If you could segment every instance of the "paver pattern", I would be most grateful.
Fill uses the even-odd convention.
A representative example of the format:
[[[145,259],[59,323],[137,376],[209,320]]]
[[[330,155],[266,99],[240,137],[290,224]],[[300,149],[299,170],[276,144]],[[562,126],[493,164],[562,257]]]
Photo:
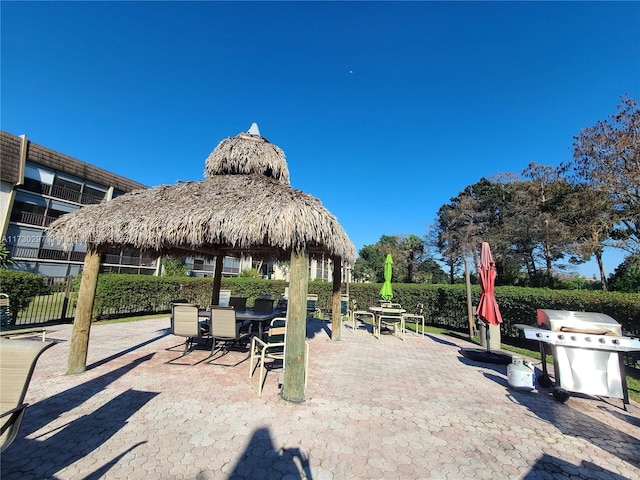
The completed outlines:
[[[304,403],[288,403],[278,396],[279,369],[269,371],[262,397],[258,397],[248,380],[249,363],[245,352],[233,351],[211,363],[204,347],[180,359],[182,339],[169,334],[169,318],[92,327],[87,371],[79,375],[65,375],[71,325],[55,326],[49,336],[61,342],[44,353],[38,362],[26,399],[30,403],[19,437],[2,456],[0,476],[3,480],[48,479],[318,479],[588,479],[611,480],[640,478],[640,407],[626,413],[620,400],[573,396],[564,405],[555,401],[546,389],[522,392],[508,388],[505,366],[472,362],[459,354],[459,348],[470,344],[452,337],[407,335],[406,342],[384,334],[379,340],[363,329],[355,332],[344,326],[340,343],[330,341],[330,324],[319,320],[309,321],[307,334],[310,345],[309,380]]]

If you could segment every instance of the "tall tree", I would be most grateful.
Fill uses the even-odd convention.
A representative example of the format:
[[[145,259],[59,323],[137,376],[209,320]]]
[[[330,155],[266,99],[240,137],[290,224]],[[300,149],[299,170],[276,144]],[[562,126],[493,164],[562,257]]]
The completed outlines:
[[[439,209],[436,220],[437,240],[436,244],[444,262],[449,266],[450,280],[453,284],[455,267],[461,265],[465,258],[472,258],[477,270],[479,259],[479,247],[484,240],[490,243],[497,253],[505,247],[500,235],[500,229],[503,222],[504,209],[507,191],[503,184],[483,178],[478,182],[468,186],[455,197],[451,198],[449,204],[444,205]]]
[[[633,253],[640,251],[640,111],[637,100],[624,96],[618,106],[618,112],[612,115],[606,120],[598,121],[594,126],[585,128],[575,137],[572,169],[574,174],[574,181],[599,189],[611,196],[617,215],[617,222],[612,234],[617,246]]]
[[[531,163],[523,171],[523,177],[529,181],[528,189],[531,196],[528,221],[534,225],[534,238],[545,264],[548,286],[553,286],[554,276],[554,262],[563,258],[571,239],[570,233],[566,225],[562,220],[561,213],[566,206],[565,200],[569,190],[568,184],[562,176],[561,170],[551,166]]]
[[[400,243],[400,247],[401,251],[404,256],[406,264],[406,276],[404,280],[405,283],[416,283],[416,276],[419,267],[425,259],[425,245],[423,240],[414,234],[401,238]]]
[[[562,220],[573,236],[572,243],[568,251],[571,255],[570,262],[578,264],[595,258],[598,267],[601,285],[603,290],[608,290],[608,283],[603,261],[603,255],[604,249],[616,223],[616,214],[611,196],[601,190],[583,185],[573,185],[564,202],[565,207],[561,213]]]

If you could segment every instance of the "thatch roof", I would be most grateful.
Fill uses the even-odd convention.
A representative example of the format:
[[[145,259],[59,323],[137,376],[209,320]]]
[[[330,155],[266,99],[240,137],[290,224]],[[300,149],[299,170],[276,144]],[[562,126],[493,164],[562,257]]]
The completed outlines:
[[[355,260],[355,247],[335,217],[316,198],[289,186],[289,174],[283,151],[262,138],[244,134],[223,140],[207,159],[204,180],[135,191],[97,205],[86,206],[75,212],[63,216],[50,225],[49,234],[60,241],[67,250],[75,242],[129,248],[163,254],[185,255],[191,253],[208,257],[221,254],[246,253],[259,258],[288,259],[291,253],[306,248],[312,256],[340,257],[344,263],[353,264]]]
[[[277,146],[268,142],[265,138],[247,133],[241,133],[235,137],[223,139],[206,159],[204,174],[206,178],[218,175],[258,173],[275,179],[285,184],[289,184],[289,173],[284,152]]]

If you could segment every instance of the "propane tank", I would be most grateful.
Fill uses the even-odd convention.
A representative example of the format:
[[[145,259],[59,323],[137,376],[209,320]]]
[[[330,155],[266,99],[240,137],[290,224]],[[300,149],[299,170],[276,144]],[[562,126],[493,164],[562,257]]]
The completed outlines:
[[[507,366],[507,378],[509,386],[515,389],[529,391],[534,389],[534,385],[535,375],[533,366],[520,357],[512,357],[512,363]]]

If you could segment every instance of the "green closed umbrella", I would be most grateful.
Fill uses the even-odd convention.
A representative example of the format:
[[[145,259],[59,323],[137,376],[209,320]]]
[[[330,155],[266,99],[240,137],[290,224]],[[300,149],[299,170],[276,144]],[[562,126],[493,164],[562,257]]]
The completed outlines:
[[[392,285],[391,286],[392,271],[392,267],[393,261],[391,255],[387,254],[384,265],[384,282],[380,292],[381,298],[388,301],[393,298]]]

